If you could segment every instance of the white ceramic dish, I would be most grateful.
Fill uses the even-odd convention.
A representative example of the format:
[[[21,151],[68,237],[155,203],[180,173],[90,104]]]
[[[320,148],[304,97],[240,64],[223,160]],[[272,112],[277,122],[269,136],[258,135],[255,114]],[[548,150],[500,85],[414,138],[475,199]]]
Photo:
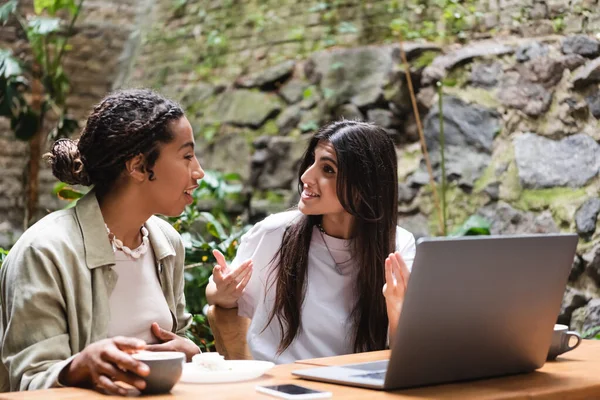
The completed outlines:
[[[225,361],[227,370],[211,371],[205,369],[193,363],[188,363],[184,364],[183,370],[180,382],[185,383],[197,383],[201,384],[208,383],[216,383],[237,382],[249,380],[257,378],[261,376],[275,365],[274,363],[266,361],[244,360],[230,360]]]

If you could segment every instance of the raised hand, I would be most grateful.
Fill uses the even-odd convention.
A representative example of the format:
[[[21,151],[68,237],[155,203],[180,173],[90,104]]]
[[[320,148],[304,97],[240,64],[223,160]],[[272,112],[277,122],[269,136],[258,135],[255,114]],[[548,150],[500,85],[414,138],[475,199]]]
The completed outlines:
[[[147,365],[134,359],[130,354],[145,349],[145,342],[136,338],[120,337],[113,337],[90,344],[84,350],[77,354],[68,366],[63,369],[59,378],[60,382],[68,386],[91,387],[100,392],[125,396],[128,392],[124,387],[117,385],[115,381],[120,381],[133,386],[140,390],[144,389],[147,383],[142,379],[150,373]]]
[[[386,300],[386,304],[389,323],[389,332],[390,344],[392,343],[400,316],[407,287],[410,275],[409,270],[398,251],[389,255],[385,261],[385,274],[386,282],[383,287],[383,294]]]
[[[188,362],[192,360],[193,355],[200,353],[200,349],[190,340],[182,337],[172,332],[162,329],[155,321],[151,326],[151,330],[153,334],[160,342],[159,344],[146,345],[146,351],[176,351],[185,353]]]
[[[253,265],[251,260],[245,260],[236,270],[231,270],[227,265],[225,258],[221,252],[214,250],[213,253],[218,263],[213,270],[213,280],[216,288],[216,292],[214,296],[216,304],[223,307],[236,307],[237,303],[250,279]]]

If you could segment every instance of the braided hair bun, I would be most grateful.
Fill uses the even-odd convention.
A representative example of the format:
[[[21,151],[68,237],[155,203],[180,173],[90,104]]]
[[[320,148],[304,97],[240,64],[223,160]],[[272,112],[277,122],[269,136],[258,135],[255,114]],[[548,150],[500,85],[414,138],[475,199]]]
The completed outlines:
[[[75,184],[87,186],[91,185],[90,178],[85,169],[78,147],[78,141],[69,139],[59,139],[54,144],[50,152],[45,155],[52,169],[53,175],[61,181],[70,184]]]

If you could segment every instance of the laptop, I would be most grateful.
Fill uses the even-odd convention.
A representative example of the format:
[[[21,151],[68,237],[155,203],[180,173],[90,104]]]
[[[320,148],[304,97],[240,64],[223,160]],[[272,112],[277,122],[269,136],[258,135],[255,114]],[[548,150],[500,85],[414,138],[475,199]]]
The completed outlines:
[[[452,238],[424,238],[417,241],[416,254],[393,346],[389,360],[330,367],[322,367],[293,371],[294,375],[307,379],[370,388],[387,390],[453,382],[529,372],[541,367],[546,359],[568,277],[573,261],[578,239],[576,234],[554,234],[550,235],[504,236],[483,236]]]

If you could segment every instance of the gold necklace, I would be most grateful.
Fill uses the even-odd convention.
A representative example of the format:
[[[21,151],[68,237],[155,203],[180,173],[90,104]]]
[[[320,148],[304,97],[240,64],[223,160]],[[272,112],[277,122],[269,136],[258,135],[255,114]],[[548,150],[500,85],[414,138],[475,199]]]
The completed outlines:
[[[343,275],[343,272],[341,268],[333,256],[333,255],[330,250],[324,236],[326,233],[324,229],[320,223],[316,225],[321,235],[321,237],[330,256],[330,257],[334,263],[334,268],[336,272],[340,275]]]

